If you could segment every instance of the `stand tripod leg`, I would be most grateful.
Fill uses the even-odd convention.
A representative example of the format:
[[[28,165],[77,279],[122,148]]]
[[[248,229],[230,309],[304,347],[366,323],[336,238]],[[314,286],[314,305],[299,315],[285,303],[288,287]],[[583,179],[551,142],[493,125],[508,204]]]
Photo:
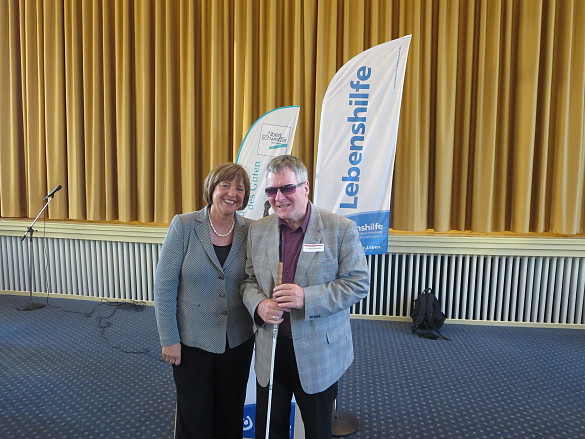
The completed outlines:
[[[44,307],[45,305],[41,303],[37,303],[33,302],[33,293],[32,295],[33,287],[32,283],[33,281],[33,275],[32,277],[33,269],[33,235],[34,231],[31,226],[27,232],[30,233],[28,242],[29,264],[28,270],[28,274],[30,301],[22,306],[17,308],[17,310],[28,311],[40,309]]]

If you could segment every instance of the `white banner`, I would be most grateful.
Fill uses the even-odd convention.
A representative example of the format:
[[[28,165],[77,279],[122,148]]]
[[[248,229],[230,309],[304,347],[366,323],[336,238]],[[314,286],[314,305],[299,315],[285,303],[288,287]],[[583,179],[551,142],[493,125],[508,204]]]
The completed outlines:
[[[250,175],[251,185],[250,199],[248,205],[241,213],[247,218],[258,219],[264,215],[265,204],[267,198],[264,192],[266,176],[266,165],[273,157],[284,154],[291,154],[300,108],[299,106],[288,106],[274,109],[260,117],[250,128],[240,146],[235,162],[245,167]],[[245,400],[243,438],[255,438],[256,382],[253,357],[252,361]],[[299,410],[293,400],[293,409],[291,413],[290,439],[299,439],[304,437],[304,428]]]
[[[248,206],[241,212],[246,218],[257,219],[262,217],[264,213],[265,202],[267,198],[264,192],[266,172],[266,165],[273,157],[284,154],[291,154],[294,137],[300,109],[300,106],[288,106],[275,109],[263,115],[252,125],[241,144],[235,162],[244,166],[250,175],[251,183],[251,192]]]
[[[347,217],[356,221],[366,254],[382,254],[387,253],[391,190],[399,119],[406,64],[411,35],[372,47],[356,56],[341,67],[330,82],[323,101],[319,137],[314,199],[317,206]]]

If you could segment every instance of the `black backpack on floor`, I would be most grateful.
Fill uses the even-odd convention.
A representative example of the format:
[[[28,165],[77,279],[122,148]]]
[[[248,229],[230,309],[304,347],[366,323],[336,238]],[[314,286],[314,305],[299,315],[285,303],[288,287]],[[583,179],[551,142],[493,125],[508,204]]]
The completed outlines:
[[[417,335],[424,338],[435,339],[441,338],[446,340],[450,340],[438,331],[443,326],[446,316],[442,311],[440,302],[432,292],[432,288],[426,288],[415,301],[411,311],[411,315],[413,322],[412,332]]]

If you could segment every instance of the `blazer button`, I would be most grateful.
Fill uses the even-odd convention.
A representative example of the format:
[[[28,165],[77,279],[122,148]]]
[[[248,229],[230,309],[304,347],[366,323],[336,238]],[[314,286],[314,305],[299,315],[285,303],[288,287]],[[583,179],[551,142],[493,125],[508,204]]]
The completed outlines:
[[[217,277],[221,280],[224,280],[224,275],[220,275]]]
[[[228,311],[226,310],[221,313],[222,315],[227,316],[228,315]]]
[[[223,294],[219,294],[220,299],[221,298],[225,298],[226,296],[226,294],[222,293]]]

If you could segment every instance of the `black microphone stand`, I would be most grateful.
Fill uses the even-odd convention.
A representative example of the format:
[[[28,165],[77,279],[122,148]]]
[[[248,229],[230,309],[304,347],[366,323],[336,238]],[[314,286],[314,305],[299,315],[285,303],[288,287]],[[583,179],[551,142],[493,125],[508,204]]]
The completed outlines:
[[[46,209],[54,197],[54,193],[46,198],[47,200],[44,206],[39,213],[30,226],[28,227],[26,232],[21,239],[21,242],[25,240],[28,234],[29,235],[28,246],[28,257],[29,261],[28,274],[29,285],[30,301],[22,306],[17,308],[17,310],[25,311],[36,310],[45,307],[45,305],[41,303],[37,303],[33,302],[33,271],[34,267],[33,262],[34,262],[33,249],[33,235],[35,231],[33,227],[39,218]]]

